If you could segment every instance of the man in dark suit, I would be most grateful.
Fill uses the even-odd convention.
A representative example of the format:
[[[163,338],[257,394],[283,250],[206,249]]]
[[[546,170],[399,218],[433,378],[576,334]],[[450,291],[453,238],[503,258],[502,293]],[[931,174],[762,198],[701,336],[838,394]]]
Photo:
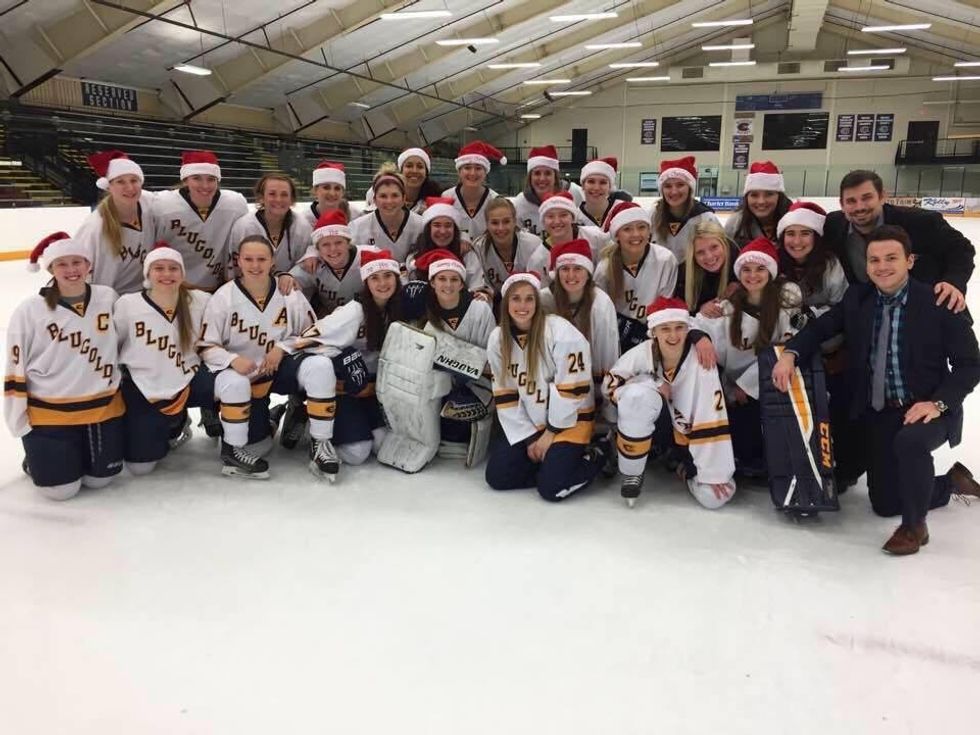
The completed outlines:
[[[804,365],[828,338],[844,333],[851,352],[847,376],[852,389],[851,417],[864,419],[870,456],[869,495],[874,511],[883,516],[902,515],[902,523],[882,549],[897,556],[914,553],[930,539],[925,521],[928,510],[948,504],[951,493],[980,497],[980,487],[967,469],[957,462],[945,476],[934,477],[932,452],[948,441],[952,447],[960,442],[963,418],[962,402],[980,381],[980,348],[967,316],[936,304],[933,288],[909,276],[913,266],[912,247],[907,234],[899,227],[884,225],[869,234],[865,266],[871,283],[851,285],[842,301],[790,339],[772,374],[778,389],[786,391],[798,359]]]
[[[882,179],[873,171],[857,170],[849,173],[842,179],[840,187],[841,210],[828,215],[824,225],[823,241],[838,257],[850,283],[868,283],[865,256],[869,234],[881,225],[898,225],[906,231],[911,241],[914,264],[911,274],[913,278],[934,287],[938,303],[958,312],[964,309],[966,288],[974,267],[975,248],[965,236],[951,226],[940,213],[913,207],[902,207],[886,203]]]

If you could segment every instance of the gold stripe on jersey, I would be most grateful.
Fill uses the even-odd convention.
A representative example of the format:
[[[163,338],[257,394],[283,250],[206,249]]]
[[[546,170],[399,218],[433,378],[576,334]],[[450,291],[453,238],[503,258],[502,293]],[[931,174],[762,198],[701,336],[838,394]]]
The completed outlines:
[[[15,376],[6,376],[4,383],[4,393],[6,397],[23,398],[27,396],[27,385],[25,379],[20,379]]]
[[[648,455],[652,446],[652,435],[642,438],[634,438],[617,431],[616,440],[617,449],[622,456],[628,459],[642,459]]]
[[[251,384],[251,397],[254,399],[265,399],[270,393],[273,380],[271,377]]]
[[[125,412],[125,405],[120,391],[116,389],[103,393],[69,398],[45,399],[27,394],[27,412],[29,423],[33,426],[75,426],[99,423],[122,416]]]
[[[578,411],[578,419],[575,425],[566,429],[562,429],[555,432],[555,442],[587,445],[591,440],[593,432],[595,414],[594,409],[591,408]]]
[[[494,403],[497,409],[513,407],[519,403],[519,394],[517,390],[503,389],[494,390]]]
[[[190,394],[190,383],[174,397],[153,402],[152,405],[161,413],[168,416],[174,416],[178,415],[183,411]]]
[[[581,382],[558,384],[554,385],[561,396],[573,400],[588,393],[591,389],[592,385],[592,381],[581,381]]]
[[[306,403],[308,416],[314,419],[333,420],[336,412],[336,400],[333,398],[327,398],[321,399],[308,397]]]
[[[219,410],[221,421],[228,423],[245,423],[249,422],[251,402],[241,403],[234,403],[222,402]]]

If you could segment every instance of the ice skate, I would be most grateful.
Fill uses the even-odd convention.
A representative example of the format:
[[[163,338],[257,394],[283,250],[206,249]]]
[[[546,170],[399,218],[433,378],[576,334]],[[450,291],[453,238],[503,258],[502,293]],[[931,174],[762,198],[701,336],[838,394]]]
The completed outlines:
[[[307,411],[303,402],[290,397],[284,411],[280,436],[280,445],[287,449],[294,449],[302,439],[307,428],[309,420]]]
[[[268,471],[269,465],[264,459],[256,456],[243,447],[235,447],[222,440],[221,445],[221,458],[223,463],[222,474],[229,476],[236,476],[251,479],[269,479]]]
[[[628,475],[624,476],[621,487],[621,496],[626,500],[628,507],[633,508],[642,488],[644,478],[643,473],[639,475]]]
[[[170,451],[175,451],[185,444],[191,439],[193,434],[190,416],[185,416],[183,424],[175,429],[168,440],[168,444]]]
[[[329,439],[317,440],[311,440],[309,455],[310,457],[309,469],[315,476],[327,479],[332,483],[336,481],[339,471],[340,461],[334,447]]]
[[[210,409],[202,408],[200,412],[201,417],[198,425],[203,427],[206,433],[209,438],[218,438],[222,436],[222,429],[218,412]]]

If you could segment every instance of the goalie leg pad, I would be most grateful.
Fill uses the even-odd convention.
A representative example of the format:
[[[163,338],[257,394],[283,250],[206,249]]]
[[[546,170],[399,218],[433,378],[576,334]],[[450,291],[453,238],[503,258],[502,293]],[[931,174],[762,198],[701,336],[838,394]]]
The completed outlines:
[[[466,467],[471,468],[478,465],[483,462],[487,455],[493,427],[493,416],[488,416],[480,420],[471,424],[470,440],[466,460]]]
[[[465,381],[473,381],[480,380],[483,375],[487,362],[487,356],[485,348],[470,343],[442,330],[427,324],[424,331],[434,337],[436,341],[436,349],[433,358],[433,366]]]

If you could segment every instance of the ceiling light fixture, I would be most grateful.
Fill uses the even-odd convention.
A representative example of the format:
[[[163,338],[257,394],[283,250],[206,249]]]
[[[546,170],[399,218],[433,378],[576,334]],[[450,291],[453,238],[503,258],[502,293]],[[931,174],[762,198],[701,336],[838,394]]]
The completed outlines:
[[[602,50],[615,49],[638,48],[642,47],[642,42],[616,42],[614,43],[603,43],[587,44],[583,47],[588,50]]]
[[[571,83],[571,79],[564,79],[555,78],[551,79],[541,79],[525,80],[522,84],[537,85],[560,84],[567,84]]]
[[[960,76],[945,76],[933,77],[933,81],[973,81],[980,80],[980,75],[962,75]]]
[[[435,44],[442,46],[450,46],[487,45],[500,43],[498,38],[463,38],[461,39],[447,39],[437,40]]]
[[[516,62],[512,63],[498,63],[488,64],[486,68],[495,69],[512,69],[535,68],[542,66],[542,64],[538,62]]]
[[[659,66],[659,62],[652,61],[654,62],[626,62],[614,63],[608,64],[609,68],[619,69],[632,68],[653,68]]]
[[[587,96],[593,93],[590,91],[555,91],[547,93],[553,97],[568,96]]]
[[[413,20],[451,17],[453,12],[446,10],[431,10],[427,11],[404,11],[389,13],[382,13],[380,16],[381,20],[387,21],[400,20]]]
[[[980,66],[980,61],[963,61],[954,63],[954,67],[976,67]]]
[[[913,30],[925,30],[931,28],[931,23],[921,23],[917,24],[893,25],[871,26],[863,27],[860,31],[868,33]]]
[[[846,53],[849,55],[888,55],[905,53],[907,49],[903,47],[896,48],[870,49],[862,49],[850,50]]]
[[[598,13],[592,13],[570,14],[549,16],[549,20],[553,22],[574,22],[588,20],[612,19],[618,17],[618,13],[614,12],[602,12]]]
[[[359,102],[352,102],[348,105],[364,109],[371,109],[371,105],[365,103]]]
[[[477,132],[480,130],[479,129],[473,126],[464,126],[464,130],[472,132]]]
[[[630,77],[626,78],[626,82],[643,82],[666,81],[670,80],[670,76],[644,76],[640,77]]]
[[[756,65],[756,61],[752,60],[753,61],[736,61],[714,62],[709,63],[709,66],[714,67],[744,66],[749,66]]]
[[[735,26],[744,26],[753,24],[753,19],[741,19],[737,20],[720,21],[700,22],[691,22],[692,27],[699,28]]]
[[[851,72],[874,71],[882,71],[891,69],[886,65],[868,65],[866,66],[847,66],[839,67],[837,71],[842,72]]]
[[[746,50],[755,48],[755,43],[732,43],[734,44],[722,45],[702,45],[702,51],[742,50]]]
[[[212,74],[211,70],[206,68],[190,64],[178,64],[173,67],[174,70],[189,74],[200,76],[207,76]]]
[[[520,115],[521,120],[522,119],[539,119],[543,116],[539,114],[527,113],[529,114],[524,114]]]

